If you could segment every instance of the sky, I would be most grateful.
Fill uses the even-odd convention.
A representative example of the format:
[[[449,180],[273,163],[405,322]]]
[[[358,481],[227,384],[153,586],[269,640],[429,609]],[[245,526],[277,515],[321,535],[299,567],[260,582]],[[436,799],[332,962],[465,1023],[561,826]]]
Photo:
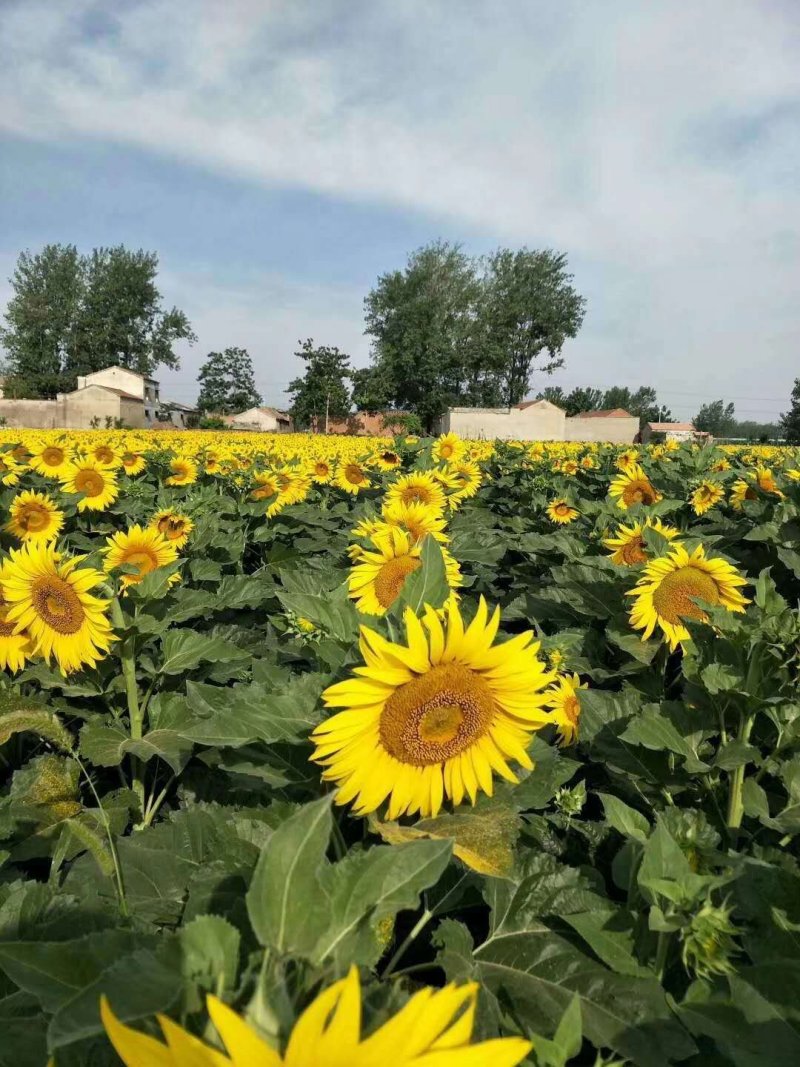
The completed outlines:
[[[181,350],[181,370],[160,372],[163,396],[189,403],[197,396],[196,373],[206,352],[234,344],[249,349],[265,403],[286,404],[285,387],[301,368],[293,354],[301,337],[342,348],[358,366],[368,362],[369,340],[363,333],[363,299],[380,274],[403,266],[410,251],[436,238],[457,242],[478,256],[501,246],[557,249],[567,254],[575,285],[589,301],[583,329],[564,349],[566,367],[552,376],[533,374],[532,393],[547,385],[654,385],[676,418],[692,417],[705,400],[733,400],[739,418],[769,420],[785,409],[800,363],[800,8],[796,0],[602,0],[327,0],[126,0],[0,0],[0,310],[11,292],[6,280],[20,251],[58,241],[85,249],[118,243],[158,251],[163,300],[186,311],[200,340]]]

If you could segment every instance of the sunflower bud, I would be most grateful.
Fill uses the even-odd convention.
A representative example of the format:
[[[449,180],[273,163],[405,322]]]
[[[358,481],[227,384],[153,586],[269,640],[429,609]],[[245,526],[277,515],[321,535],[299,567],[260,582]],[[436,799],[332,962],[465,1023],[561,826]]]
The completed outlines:
[[[730,919],[730,909],[723,905],[717,907],[707,899],[700,909],[692,918],[690,923],[681,933],[683,962],[686,969],[700,978],[708,978],[714,975],[723,975],[732,973],[734,969],[731,958],[738,950],[735,940],[737,931]]]

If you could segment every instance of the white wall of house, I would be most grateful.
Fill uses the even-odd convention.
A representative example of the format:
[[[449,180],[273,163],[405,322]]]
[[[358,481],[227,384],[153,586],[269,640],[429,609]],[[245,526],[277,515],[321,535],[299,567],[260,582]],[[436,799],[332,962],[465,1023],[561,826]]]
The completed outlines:
[[[592,417],[588,418],[574,417],[567,417],[565,421],[565,441],[576,441],[622,443],[633,443],[639,431],[639,417],[617,417]]]
[[[139,397],[143,400],[145,424],[149,425],[155,420],[160,404],[160,386],[157,380],[149,378],[123,367],[113,366],[77,378],[78,390],[93,384],[110,387]]]
[[[452,408],[443,415],[440,421],[440,432],[452,431],[467,439],[564,440],[565,415],[562,410],[546,401],[541,401],[524,408],[498,408],[494,409],[474,408]]]

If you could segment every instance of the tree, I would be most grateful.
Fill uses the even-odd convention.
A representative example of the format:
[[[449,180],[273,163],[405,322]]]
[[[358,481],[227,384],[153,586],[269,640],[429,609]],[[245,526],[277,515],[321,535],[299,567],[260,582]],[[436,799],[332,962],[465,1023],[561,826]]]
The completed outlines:
[[[201,368],[197,379],[201,385],[196,407],[201,411],[222,415],[238,413],[261,404],[261,397],[256,387],[252,360],[246,349],[236,347],[228,347],[222,352],[213,351],[208,354]]]
[[[315,346],[311,338],[299,343],[302,347],[294,354],[306,363],[304,375],[293,380],[287,390],[292,399],[290,411],[298,429],[312,428],[317,433],[322,427],[327,432],[329,420],[346,419],[350,412],[351,400],[347,382],[351,375],[349,356],[334,346]]]
[[[382,275],[365,300],[366,333],[373,339],[372,358],[376,379],[385,383],[393,406],[418,414],[426,430],[430,431],[436,418],[448,407],[469,395],[479,400],[483,395],[476,344],[475,311],[480,295],[480,284],[476,276],[474,264],[458,247],[441,241],[413,252],[405,269]]]
[[[735,426],[734,404],[730,401],[727,405],[720,399],[701,406],[700,410],[693,421],[696,430],[707,432],[716,437],[723,437],[730,436]]]
[[[563,409],[566,409],[567,400],[567,396],[561,386],[548,386],[538,393],[536,399],[541,400],[545,400]]]
[[[596,410],[601,407],[603,399],[602,391],[591,387],[585,388],[578,387],[572,390],[570,394],[566,397],[564,406],[567,416],[573,416],[587,411]]]
[[[791,395],[791,406],[789,411],[781,415],[781,427],[786,439],[787,443],[794,444],[800,443],[800,378],[794,380],[794,386]]]
[[[197,339],[185,314],[177,308],[164,310],[156,283],[158,260],[156,253],[127,250],[123,247],[94,249],[90,255],[80,255],[74,245],[48,245],[35,255],[24,251],[19,257],[11,280],[12,292],[5,314],[5,326],[0,329],[0,340],[7,351],[8,393],[19,396],[40,396],[74,388],[77,376],[117,364],[149,376],[160,364],[176,369],[180,362],[172,346],[181,339],[192,343]]]
[[[627,387],[616,386],[607,390],[603,396],[602,407],[609,410],[620,408],[639,418],[640,430],[647,422],[671,421],[672,415],[667,406],[658,404],[656,391],[653,387],[641,386],[633,392]]]
[[[566,339],[575,337],[584,320],[586,301],[572,286],[573,276],[567,271],[567,256],[550,250],[533,251],[525,248],[517,251],[499,249],[488,258],[483,282],[484,294],[481,311],[482,336],[485,346],[484,358],[499,374],[502,402],[508,406],[519,403],[528,392],[530,375],[534,362],[545,353],[546,361],[538,369],[549,374],[563,365],[562,350]]]

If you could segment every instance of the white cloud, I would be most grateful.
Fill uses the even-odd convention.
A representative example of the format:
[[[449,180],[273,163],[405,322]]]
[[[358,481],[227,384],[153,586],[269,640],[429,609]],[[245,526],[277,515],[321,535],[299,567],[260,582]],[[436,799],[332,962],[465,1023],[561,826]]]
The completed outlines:
[[[124,143],[269,185],[301,186],[351,200],[406,206],[458,225],[484,240],[555,245],[585,266],[592,300],[584,332],[568,353],[574,374],[603,382],[625,374],[704,394],[752,394],[753,369],[758,366],[758,396],[785,396],[795,373],[800,313],[795,293],[800,241],[799,142],[800,70],[796,10],[788,0],[703,0],[696,4],[612,0],[590,5],[581,2],[432,4],[426,0],[266,4],[262,0],[194,1],[143,0],[115,9],[99,0],[12,0],[0,15],[0,127],[23,136],[64,140],[82,136]]]

